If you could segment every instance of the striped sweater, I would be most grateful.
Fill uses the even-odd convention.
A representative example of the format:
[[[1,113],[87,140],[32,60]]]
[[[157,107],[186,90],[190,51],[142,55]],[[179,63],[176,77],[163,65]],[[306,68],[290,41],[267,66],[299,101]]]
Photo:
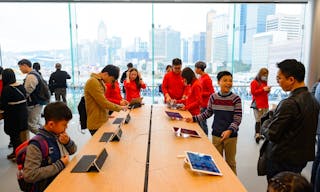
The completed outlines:
[[[210,118],[214,113],[214,120],[212,126],[212,135],[220,137],[223,131],[229,130],[233,131],[230,137],[237,137],[237,134],[242,117],[242,109],[241,98],[237,95],[231,92],[226,94],[222,94],[219,92],[211,94],[206,111],[196,116],[193,116],[193,121],[201,121]]]

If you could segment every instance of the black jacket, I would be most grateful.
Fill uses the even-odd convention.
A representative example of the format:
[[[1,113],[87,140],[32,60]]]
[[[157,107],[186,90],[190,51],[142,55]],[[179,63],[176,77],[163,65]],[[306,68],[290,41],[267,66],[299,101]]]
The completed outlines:
[[[49,83],[50,89],[61,88],[67,88],[67,86],[66,79],[70,79],[71,78],[69,74],[65,71],[57,70],[50,75]]]
[[[278,105],[271,120],[271,122],[268,127],[268,133],[271,147],[270,156],[271,160],[278,162],[287,163],[291,165],[302,165],[309,161],[314,160],[315,154],[315,138],[317,126],[319,109],[319,104],[311,94],[306,87],[300,87],[291,92],[288,98],[281,101]]]

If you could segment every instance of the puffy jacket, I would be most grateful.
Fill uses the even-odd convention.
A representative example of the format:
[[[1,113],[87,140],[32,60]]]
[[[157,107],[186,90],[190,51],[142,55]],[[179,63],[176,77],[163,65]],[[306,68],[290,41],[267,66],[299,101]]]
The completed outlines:
[[[300,87],[291,92],[288,98],[281,101],[278,105],[271,120],[271,122],[268,127],[268,135],[271,142],[269,147],[271,148],[270,155],[271,160],[278,162],[283,162],[292,165],[302,165],[309,161],[314,160],[315,154],[315,137],[317,126],[319,107],[318,103],[308,90],[307,87]]]

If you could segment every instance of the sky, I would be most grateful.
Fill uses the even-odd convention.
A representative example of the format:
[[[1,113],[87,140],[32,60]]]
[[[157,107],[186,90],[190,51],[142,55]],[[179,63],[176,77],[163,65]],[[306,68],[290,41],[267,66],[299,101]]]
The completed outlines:
[[[68,6],[66,3],[0,3],[0,43],[2,51],[25,51],[68,48],[70,44],[69,31]],[[78,27],[78,31],[77,36],[80,43],[84,39],[92,41],[97,39],[97,30],[100,22],[102,21],[106,24],[108,37],[117,36],[123,38],[123,43],[126,47],[133,42],[134,37],[141,37],[147,42],[152,21],[152,4],[145,4],[141,3],[137,4],[124,4],[106,3],[102,4],[96,3],[81,3],[76,5],[76,15]],[[206,15],[209,10],[216,10],[218,14],[228,13],[230,5],[226,4],[154,4],[154,22],[156,27],[159,26],[164,27],[171,26],[173,30],[181,31],[182,37],[190,37],[194,34],[205,31],[205,25]],[[284,12],[290,14],[300,13],[301,9],[301,5],[276,4],[277,12]]]

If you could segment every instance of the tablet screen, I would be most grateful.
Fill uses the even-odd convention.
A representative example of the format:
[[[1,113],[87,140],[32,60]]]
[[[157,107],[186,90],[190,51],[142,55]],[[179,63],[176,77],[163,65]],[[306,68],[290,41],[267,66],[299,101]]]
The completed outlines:
[[[218,175],[222,175],[220,171],[210,155],[197,153],[193,152],[186,152],[189,163],[192,170],[209,174]]]
[[[179,134],[185,134],[195,137],[200,137],[200,136],[197,131],[183,128],[173,127],[174,131]]]
[[[167,115],[171,118],[183,119],[181,118],[183,118],[180,113],[175,112],[165,111]]]

